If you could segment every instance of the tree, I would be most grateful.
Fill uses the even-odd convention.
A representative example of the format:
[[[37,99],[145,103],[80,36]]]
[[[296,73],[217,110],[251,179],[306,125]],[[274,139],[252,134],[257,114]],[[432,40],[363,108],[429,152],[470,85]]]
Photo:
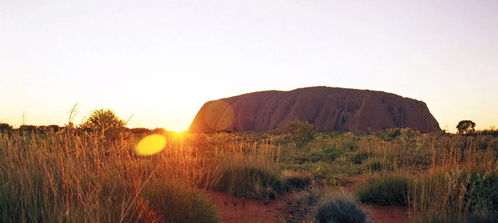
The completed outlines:
[[[125,127],[126,123],[115,114],[112,110],[106,109],[100,109],[92,112],[90,116],[81,126],[83,129],[86,128],[92,129],[93,131],[100,132],[106,132],[109,130],[115,129],[119,129]]]
[[[46,132],[59,132],[61,129],[61,127],[57,125],[49,125],[47,126],[39,126],[38,128],[43,131]]]
[[[6,123],[0,123],[0,131],[10,131],[14,128],[12,126]]]
[[[476,125],[473,121],[469,120],[461,120],[456,127],[458,129],[458,133],[461,134],[466,134],[471,133],[475,131],[475,127]]]
[[[32,125],[21,125],[19,128],[20,131],[33,132],[37,131],[38,130],[40,129],[36,126]]]

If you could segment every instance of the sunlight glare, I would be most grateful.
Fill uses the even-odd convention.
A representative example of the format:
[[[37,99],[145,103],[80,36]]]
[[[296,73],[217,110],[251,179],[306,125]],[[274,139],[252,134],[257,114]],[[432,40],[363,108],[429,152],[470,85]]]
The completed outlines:
[[[172,131],[173,139],[177,141],[179,140],[183,140],[186,136],[187,131],[186,133],[186,131]]]
[[[162,135],[158,134],[154,134],[144,137],[135,147],[135,152],[137,155],[146,156],[152,155],[157,153],[161,151],[165,148],[166,142],[166,138]]]

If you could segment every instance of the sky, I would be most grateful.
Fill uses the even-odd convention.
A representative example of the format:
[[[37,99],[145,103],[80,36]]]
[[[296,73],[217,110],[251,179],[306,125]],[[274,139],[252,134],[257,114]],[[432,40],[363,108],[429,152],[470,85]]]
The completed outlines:
[[[0,0],[0,121],[16,126],[23,125],[67,124],[71,107],[77,103],[79,110],[73,122],[81,123],[93,109],[111,108],[123,119],[130,119],[129,127],[165,128],[169,130],[186,130],[200,107],[207,101],[262,90],[290,90],[303,87],[324,86],[377,90],[389,92],[424,101],[443,129],[454,131],[459,120],[472,119],[480,129],[498,126],[498,0],[464,0],[374,1],[292,0],[202,0],[143,0],[139,1],[115,0]]]

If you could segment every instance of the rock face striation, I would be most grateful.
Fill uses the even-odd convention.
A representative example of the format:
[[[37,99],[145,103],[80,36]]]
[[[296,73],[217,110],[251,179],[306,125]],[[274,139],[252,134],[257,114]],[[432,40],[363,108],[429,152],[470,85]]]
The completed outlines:
[[[325,87],[310,87],[297,89],[290,91],[268,91],[256,92],[207,102],[200,109],[190,127],[189,131],[209,133],[224,131],[266,131],[283,127],[290,121],[297,120],[306,121],[314,125],[317,130],[322,131],[374,132],[392,128],[411,128],[423,132],[430,132],[440,130],[439,124],[432,115],[424,102],[399,96],[394,94],[378,91]]]

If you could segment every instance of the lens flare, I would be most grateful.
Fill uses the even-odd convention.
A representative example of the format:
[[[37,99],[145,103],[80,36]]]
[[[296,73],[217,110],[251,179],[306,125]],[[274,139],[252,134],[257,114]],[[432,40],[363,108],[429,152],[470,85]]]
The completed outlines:
[[[166,142],[166,138],[162,135],[158,134],[155,134],[144,137],[135,147],[135,150],[134,150],[137,155],[146,156],[152,155],[157,153],[161,151],[165,148]]]

